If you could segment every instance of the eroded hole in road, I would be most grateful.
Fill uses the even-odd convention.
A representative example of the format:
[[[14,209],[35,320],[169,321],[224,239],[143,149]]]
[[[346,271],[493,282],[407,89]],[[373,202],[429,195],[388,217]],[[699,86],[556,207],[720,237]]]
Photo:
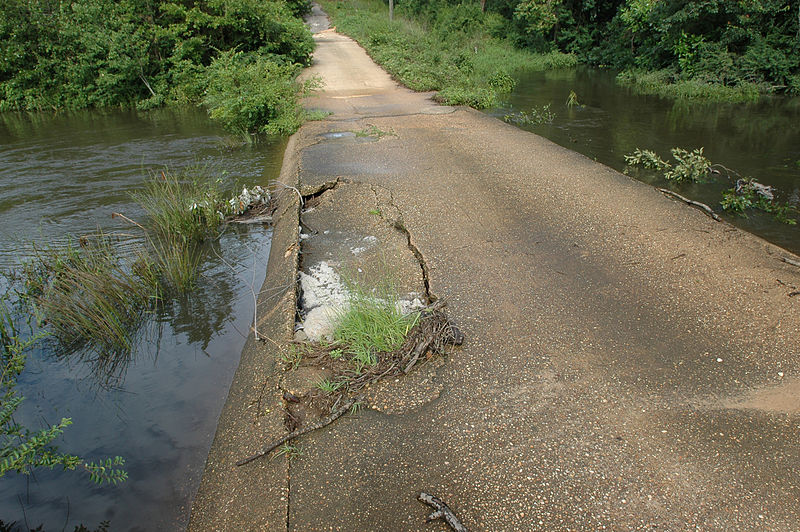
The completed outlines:
[[[322,426],[345,405],[362,403],[390,413],[402,410],[391,406],[393,402],[417,407],[438,396],[441,390],[435,381],[435,372],[442,364],[441,357],[463,342],[463,335],[446,314],[443,302],[432,301],[418,258],[408,246],[408,234],[396,227],[396,221],[383,218],[392,206],[382,204],[379,196],[370,185],[341,182],[307,202],[301,217],[301,268],[298,281],[298,306],[295,338],[283,357],[285,372],[282,381],[286,427],[291,433]],[[406,381],[420,366],[425,368],[416,380]],[[390,391],[384,384],[395,384]]]

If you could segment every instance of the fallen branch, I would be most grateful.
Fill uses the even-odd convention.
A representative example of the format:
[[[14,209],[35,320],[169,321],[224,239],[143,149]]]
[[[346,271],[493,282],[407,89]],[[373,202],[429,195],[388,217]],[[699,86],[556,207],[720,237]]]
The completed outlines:
[[[235,218],[231,220],[231,223],[246,224],[270,224],[273,220],[272,216],[268,215],[260,215],[249,218]]]
[[[403,370],[403,373],[407,374],[414,366],[421,355],[425,352],[433,341],[435,339],[431,336],[419,342],[412,352],[411,359]]]
[[[457,532],[467,532],[467,528],[463,526],[463,525],[458,518],[448,506],[440,499],[424,492],[421,492],[418,499],[424,503],[434,508],[434,512],[430,514],[426,520],[428,522],[438,519],[443,519],[451,529]]]
[[[689,205],[694,206],[702,210],[709,216],[716,221],[722,221],[722,219],[706,204],[689,199],[677,193],[667,189],[662,188],[658,188],[657,190],[667,195],[672,196],[684,202]]]
[[[328,425],[340,417],[350,409],[360,398],[351,398],[346,401],[336,410],[324,418],[301,429],[296,430],[285,436],[270,446],[255,454],[236,463],[237,466],[242,466],[264,456],[268,455],[271,451],[287,442],[297,438],[303,435]]]
[[[800,267],[800,261],[798,261],[791,259],[787,257],[782,257],[782,261],[788,264],[790,264],[795,266]]]

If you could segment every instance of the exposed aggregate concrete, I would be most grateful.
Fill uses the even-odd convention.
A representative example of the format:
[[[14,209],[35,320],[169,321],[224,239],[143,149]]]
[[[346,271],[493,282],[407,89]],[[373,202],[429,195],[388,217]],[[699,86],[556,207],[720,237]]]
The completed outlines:
[[[423,281],[431,295],[447,298],[449,312],[467,336],[466,344],[443,361],[421,367],[419,374],[370,396],[374,408],[343,418],[307,439],[304,455],[289,466],[287,483],[265,460],[258,471],[289,490],[286,500],[265,499],[262,505],[285,504],[286,519],[262,530],[446,530],[443,523],[424,524],[428,509],[415,500],[421,489],[444,499],[470,530],[800,530],[800,420],[797,383],[800,376],[800,298],[788,297],[792,286],[800,286],[799,269],[779,260],[789,253],[667,198],[651,188],[548,141],[465,108],[432,114],[433,102],[395,85],[352,41],[331,31],[319,35],[314,68],[329,84],[309,104],[335,113],[325,121],[306,124],[293,140],[300,188],[369,187],[382,207],[380,228],[392,226],[406,239],[402,258],[415,273],[413,258],[424,257]],[[361,130],[369,124],[396,135],[370,143],[345,142],[330,133]],[[344,209],[328,211],[314,238],[336,229],[337,219],[350,220],[373,208]]]

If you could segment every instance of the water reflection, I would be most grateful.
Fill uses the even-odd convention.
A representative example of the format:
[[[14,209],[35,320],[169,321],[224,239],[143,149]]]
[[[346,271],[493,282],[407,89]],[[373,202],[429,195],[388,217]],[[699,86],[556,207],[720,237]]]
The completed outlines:
[[[259,286],[264,277],[270,235],[261,227],[228,227],[220,238],[206,246],[198,290],[155,311],[138,333],[134,350],[99,357],[79,352],[68,355],[49,349],[32,352],[18,388],[27,399],[18,413],[18,421],[37,427],[68,417],[74,419],[58,446],[91,459],[119,455],[126,457],[130,480],[118,486],[96,486],[83,475],[38,469],[30,477],[7,475],[0,484],[0,520],[27,522],[33,527],[43,524],[45,530],[72,528],[80,522],[93,526],[110,519],[112,530],[162,530],[183,528],[224,400],[252,319],[251,282]],[[144,215],[130,199],[129,193],[140,188],[148,170],[166,167],[177,169],[199,163],[232,182],[265,184],[279,173],[284,142],[267,143],[231,153],[220,150],[220,131],[210,124],[203,113],[190,110],[141,114],[134,112],[77,113],[54,116],[0,113],[0,268],[9,269],[26,253],[30,239],[65,241],[101,227],[106,231],[130,232],[127,223],[110,218],[113,211],[140,219]],[[132,235],[122,245],[131,249],[139,244]],[[220,254],[234,269],[223,264],[215,255]]]
[[[703,146],[707,157],[712,161],[777,188],[779,201],[796,201],[800,195],[800,128],[800,98],[768,98],[756,103],[735,104],[703,103],[670,100],[638,95],[617,85],[612,72],[587,68],[578,68],[549,72],[524,74],[514,92],[501,107],[489,112],[498,118],[512,110],[524,110],[549,104],[556,115],[554,123],[526,128],[620,171],[625,167],[623,156],[637,148],[652,149],[667,159],[672,147],[694,148]],[[729,217],[732,222],[795,252],[800,251],[800,229],[776,222],[770,215],[752,214],[749,218]],[[718,208],[722,190],[732,185],[724,178],[705,187],[694,184],[673,185],[641,171],[636,175],[658,186],[670,186],[679,192]],[[571,90],[576,93],[581,106],[568,107],[566,103]]]

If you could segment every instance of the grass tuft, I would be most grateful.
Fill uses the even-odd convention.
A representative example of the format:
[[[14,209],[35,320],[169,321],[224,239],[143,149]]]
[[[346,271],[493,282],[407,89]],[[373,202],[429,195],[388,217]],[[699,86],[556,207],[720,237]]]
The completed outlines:
[[[39,315],[62,346],[72,349],[91,344],[99,355],[131,350],[133,335],[147,311],[158,298],[158,293],[147,279],[151,272],[144,268],[128,268],[118,254],[115,238],[98,230],[94,235],[81,238],[78,248],[71,244],[63,246],[33,246],[33,257],[22,265],[23,278],[26,282],[26,295],[31,298]]]
[[[144,208],[148,216],[147,228],[159,239],[168,236],[172,238],[178,237],[186,242],[202,242],[208,235],[216,233],[229,209],[222,192],[221,180],[206,179],[198,169],[192,169],[179,174],[163,171],[147,180],[143,191],[132,195],[134,200]]]
[[[364,369],[376,365],[378,353],[393,351],[401,346],[410,329],[416,324],[419,318],[419,313],[404,314],[396,303],[396,299],[376,297],[357,291],[352,297],[349,307],[341,316],[333,336],[335,342],[345,353],[349,355],[357,373],[361,373]]]

